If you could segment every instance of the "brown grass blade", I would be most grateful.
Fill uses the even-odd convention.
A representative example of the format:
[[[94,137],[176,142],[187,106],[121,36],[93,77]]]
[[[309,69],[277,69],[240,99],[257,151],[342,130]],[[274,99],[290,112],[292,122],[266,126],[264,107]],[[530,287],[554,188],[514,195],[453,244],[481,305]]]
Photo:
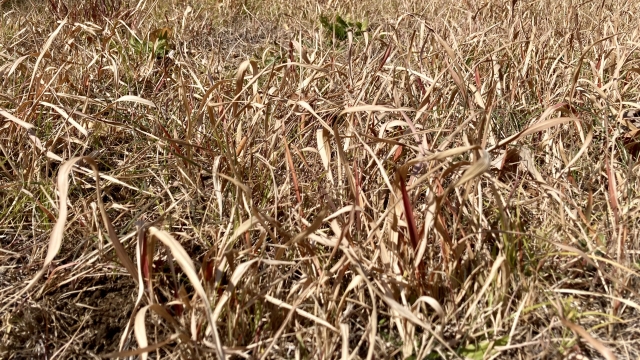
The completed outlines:
[[[576,163],[576,162],[587,150],[593,139],[593,130],[591,129],[587,135],[583,144],[576,155],[571,160],[565,167],[562,171],[561,173],[565,173],[569,171],[572,165]]]
[[[480,176],[487,171],[490,167],[490,157],[487,151],[483,150],[482,149],[481,154],[482,154],[478,160],[472,164],[458,180],[455,184],[455,186],[459,186],[475,178]]]
[[[605,163],[608,185],[608,190],[610,207],[614,217],[615,224],[616,228],[619,223],[619,205],[617,191],[616,176],[615,171],[612,167],[608,157],[605,156]]]
[[[415,109],[407,108],[403,107],[397,108],[381,105],[361,105],[359,106],[349,107],[341,111],[339,115],[350,113],[367,111],[380,112],[394,112],[411,111],[415,111]]]
[[[418,232],[413,211],[411,204],[411,200],[407,191],[406,182],[406,176],[401,168],[399,172],[399,183],[402,195],[403,205],[408,227],[412,248],[415,252],[418,244]]]
[[[344,151],[341,139],[338,128],[338,124],[334,122],[333,131],[334,139],[336,142],[336,148],[340,161],[344,168],[349,185],[353,201],[357,203],[357,191],[355,183],[355,179],[352,172],[350,167],[349,167],[346,155]]]
[[[580,121],[580,119],[572,117],[561,117],[547,120],[533,125],[518,133],[501,141],[497,144],[487,150],[492,151],[499,148],[503,147],[524,137],[533,133],[548,129],[548,128],[566,123],[572,121]]]
[[[49,37],[45,43],[37,59],[36,60],[29,85],[30,89],[33,85],[34,79],[39,66],[44,56],[52,44],[54,39],[56,38],[64,26],[67,22],[67,18],[66,18],[60,22],[60,23],[53,33]]]
[[[66,111],[58,106],[55,105],[47,102],[41,101],[40,100],[40,104],[49,107],[53,109],[57,112],[67,121],[79,131],[86,137],[88,134],[87,130],[70,116],[66,113]]]
[[[211,312],[211,307],[206,293],[197,274],[193,263],[189,256],[182,246],[167,232],[160,230],[155,227],[149,227],[149,234],[156,237],[170,249],[173,256],[189,279],[196,292],[203,302],[206,315],[206,317],[212,330],[215,348],[217,354],[220,359],[225,359],[224,350],[218,334],[217,327]]]
[[[286,159],[288,163],[289,167],[289,171],[291,175],[293,184],[294,185],[294,189],[299,206],[300,205],[302,204],[302,200],[301,196],[299,183],[297,174],[289,148],[285,133],[284,132],[284,124],[283,126],[283,139],[285,151]],[[300,206],[300,212],[303,208]],[[303,216],[302,212],[299,214]]]
[[[318,324],[323,326],[339,334],[340,332],[339,330],[325,320],[315,316],[299,308],[295,308],[295,312],[301,316],[305,317],[313,321]],[[294,308],[293,306],[287,303],[269,295],[265,295],[265,299],[269,302],[279,307],[285,308],[290,310]]]
[[[141,359],[147,358],[144,356],[150,352],[151,352],[161,348],[180,338],[180,334],[172,334],[171,336],[159,343],[133,350],[124,351],[118,352],[114,352],[102,355],[100,356],[103,358],[124,358],[139,355],[141,355]]]
[[[563,317],[561,317],[561,321],[563,325],[567,327],[581,337],[601,354],[605,359],[610,360],[616,360],[617,358],[613,352],[601,342],[593,337],[585,330],[581,326],[577,325]]]
[[[257,68],[257,63],[252,60],[246,60],[239,66],[237,71],[235,80],[236,84],[234,95],[233,110],[233,117],[237,116],[238,108],[238,102],[234,100],[236,100],[241,92],[243,88],[243,84],[246,72],[250,69],[252,70],[252,74],[257,78],[258,73]]]
[[[218,318],[222,310],[224,305],[229,298],[246,271],[250,268],[249,267],[260,259],[254,259],[249,261],[248,261],[241,264],[236,267],[222,296],[219,298],[213,313],[212,317],[215,322]]]
[[[325,129],[318,129],[316,133],[318,151],[322,161],[323,166],[325,170],[330,183],[333,184],[333,177],[329,166],[331,162],[331,149],[329,139],[329,132]]]
[[[155,108],[156,106],[152,101],[133,95],[125,95],[115,100],[114,103],[123,102],[132,102],[144,105]]]
[[[18,125],[27,130],[33,129],[34,125],[19,119],[10,113],[5,110],[0,110],[0,115],[4,116],[4,117]]]

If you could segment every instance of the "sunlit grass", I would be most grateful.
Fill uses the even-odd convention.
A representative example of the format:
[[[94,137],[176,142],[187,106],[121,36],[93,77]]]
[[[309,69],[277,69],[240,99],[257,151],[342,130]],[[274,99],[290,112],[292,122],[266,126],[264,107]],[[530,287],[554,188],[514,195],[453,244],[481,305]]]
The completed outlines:
[[[622,110],[636,107],[640,87],[636,4],[574,3],[561,0],[529,3],[363,2],[161,1],[157,2],[52,0],[47,2],[4,1],[0,31],[0,307],[0,353],[2,358],[140,357],[145,358],[386,358],[421,359],[562,358],[577,354],[597,358],[638,358],[638,208],[637,134],[621,124]]]

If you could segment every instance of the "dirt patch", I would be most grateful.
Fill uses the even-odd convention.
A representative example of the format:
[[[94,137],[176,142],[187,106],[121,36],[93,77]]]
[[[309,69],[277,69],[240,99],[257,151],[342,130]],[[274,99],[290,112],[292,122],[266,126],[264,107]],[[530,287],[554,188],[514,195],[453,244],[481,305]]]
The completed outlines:
[[[128,279],[105,275],[96,277],[86,277],[74,284],[66,284],[48,293],[38,300],[16,305],[9,315],[8,325],[4,330],[2,336],[5,340],[4,348],[0,348],[0,358],[12,359],[35,358],[48,358],[58,352],[64,358],[72,357],[91,358],[117,350],[120,338],[129,320],[135,300],[135,285]]]

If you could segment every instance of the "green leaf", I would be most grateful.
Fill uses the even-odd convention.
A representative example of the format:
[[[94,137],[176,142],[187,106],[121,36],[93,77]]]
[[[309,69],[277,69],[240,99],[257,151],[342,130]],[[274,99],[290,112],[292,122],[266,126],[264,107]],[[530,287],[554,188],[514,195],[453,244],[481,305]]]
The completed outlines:
[[[336,15],[336,20],[337,24],[341,25],[343,27],[341,28],[346,28],[350,27],[348,23],[339,15]]]
[[[478,360],[482,360],[484,358],[489,346],[490,342],[486,340],[476,344],[470,344],[461,349],[457,352],[462,356],[468,359]],[[505,346],[508,342],[508,336],[504,336],[496,340],[492,348],[491,354],[486,355],[493,355],[495,351],[493,347],[498,346]]]
[[[320,18],[320,22],[322,26],[325,30],[333,35],[335,34],[335,38],[341,41],[347,40],[349,30],[352,31],[354,35],[361,36],[366,29],[366,22],[352,22],[346,19],[339,15],[335,15],[334,22],[327,17],[321,14]]]

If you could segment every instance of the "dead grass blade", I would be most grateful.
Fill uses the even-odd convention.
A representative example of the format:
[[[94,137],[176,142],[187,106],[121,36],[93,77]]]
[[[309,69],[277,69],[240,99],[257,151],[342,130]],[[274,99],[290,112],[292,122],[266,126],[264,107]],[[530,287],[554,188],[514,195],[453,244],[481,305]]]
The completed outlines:
[[[49,37],[45,43],[37,59],[36,60],[29,85],[29,88],[32,88],[36,73],[39,67],[40,63],[55,39],[62,29],[67,22],[67,18],[63,19],[55,30]]]
[[[258,76],[257,63],[252,60],[246,60],[239,66],[236,75],[236,86],[234,94],[233,109],[233,117],[237,116],[238,108],[238,104],[237,99],[239,95],[243,89],[243,84],[246,72],[250,68],[254,77],[252,84],[256,80]]]
[[[134,331],[136,339],[140,348],[147,348],[148,344],[147,337],[146,333],[145,320],[146,313],[149,307],[150,306],[145,306],[140,309],[136,315],[134,325]],[[144,360],[148,359],[148,352],[143,352],[139,354],[141,359]]]
[[[572,121],[580,121],[580,119],[572,117],[561,117],[547,120],[533,125],[518,133],[501,141],[489,149],[487,150],[490,152],[499,148],[503,147],[524,137],[533,133],[548,129],[548,128],[566,123]]]
[[[0,115],[4,116],[4,117],[18,125],[27,130],[34,128],[34,125],[19,119],[5,110],[0,110]]]
[[[141,358],[146,358],[145,355],[151,352],[161,348],[169,344],[177,339],[182,335],[178,334],[174,334],[170,336],[170,337],[159,343],[133,350],[118,352],[109,353],[101,356],[103,358],[124,358],[139,355],[141,355]]]
[[[605,154],[605,168],[607,176],[608,185],[607,188],[608,190],[610,207],[613,214],[614,224],[616,228],[620,221],[619,206],[618,196],[617,189],[616,174],[607,156]]]
[[[260,259],[254,259],[243,263],[237,266],[233,273],[225,290],[221,297],[219,298],[213,313],[212,318],[216,322],[226,302],[229,298],[246,271],[250,268],[249,267]]]
[[[332,174],[329,165],[331,162],[331,151],[329,139],[329,132],[325,129],[318,129],[316,133],[318,151],[322,161],[325,170],[330,183],[332,184],[334,183]]]
[[[240,236],[250,229],[256,224],[259,223],[259,219],[255,216],[251,216],[250,218],[245,221],[237,228],[229,239],[225,248],[230,248],[235,240]]]
[[[613,352],[601,342],[593,337],[586,331],[582,327],[575,324],[563,317],[561,320],[562,324],[570,329],[574,332],[581,337],[598,351],[605,359],[610,360],[616,360],[617,358]]]
[[[600,353],[605,359],[610,360],[616,360],[617,358],[613,352],[601,342],[593,337],[579,325],[575,324],[569,320],[565,317],[563,312],[562,305],[556,301],[557,302],[553,302],[557,310],[562,324],[567,327],[571,330],[576,334],[582,338]]]
[[[297,101],[296,104],[302,107],[311,113],[317,120],[327,131],[331,132],[332,128],[325,121],[321,116],[317,114],[310,104],[304,101]]]
[[[180,324],[167,312],[165,308],[158,304],[152,304],[141,308],[136,315],[134,322],[134,333],[140,348],[137,351],[148,349],[148,351],[140,352],[136,353],[144,360],[148,359],[148,352],[158,348],[179,337],[184,342],[189,342],[189,337],[182,333],[180,333]],[[152,310],[163,318],[175,328],[178,332],[170,337],[170,338],[162,342],[151,347],[148,347],[148,343],[146,331],[145,320],[146,314],[148,310]]]
[[[170,249],[173,256],[189,279],[196,292],[203,302],[207,319],[212,330],[215,348],[217,354],[220,359],[225,359],[224,350],[218,334],[217,327],[212,315],[209,300],[197,274],[193,263],[189,256],[182,246],[168,233],[153,226],[149,228],[149,234],[156,237]]]
[[[418,244],[418,232],[413,211],[411,204],[411,200],[407,191],[406,182],[406,174],[403,174],[403,170],[406,171],[406,168],[404,168],[399,171],[399,183],[401,191],[405,216],[407,220],[408,229],[413,250],[416,251]]]
[[[316,323],[325,327],[339,334],[340,332],[339,330],[325,320],[315,316],[299,308],[295,308],[296,313],[311,320]],[[293,306],[285,302],[271,296],[265,294],[265,299],[269,302],[279,307],[285,308],[290,310],[294,308]]]
[[[87,130],[70,116],[61,108],[60,107],[50,103],[42,101],[40,101],[40,104],[49,107],[53,109],[57,112],[67,121],[79,131],[86,137],[88,134]]]
[[[464,317],[467,318],[474,312],[476,308],[478,303],[482,298],[484,294],[489,288],[492,284],[492,282],[505,259],[505,256],[498,256],[494,262],[491,271],[486,280],[482,288],[479,293],[475,295],[474,299],[472,303],[469,307]]]
[[[402,108],[396,108],[388,106],[380,105],[361,105],[359,106],[349,107],[341,111],[339,115],[350,113],[359,112],[369,111],[376,112],[394,112],[411,111],[415,111],[415,109],[400,107]]]
[[[444,327],[446,318],[445,317],[445,313],[442,307],[438,301],[432,297],[428,296],[422,296],[415,300],[414,307],[415,307],[421,302],[427,303],[429,305],[435,310],[439,317],[442,326]]]
[[[155,108],[156,106],[152,101],[133,95],[125,95],[115,100],[114,103],[123,102],[132,102],[144,105]]]
[[[569,171],[572,165],[576,163],[576,162],[587,150],[593,139],[593,130],[591,129],[587,135],[584,142],[582,146],[579,150],[578,152],[565,167],[562,171],[561,173],[565,173]]]
[[[487,151],[483,150],[482,149],[480,158],[469,167],[465,173],[459,178],[455,184],[456,187],[461,185],[471,180],[480,176],[487,171],[490,167],[490,157]]]
[[[337,123],[334,123],[333,131],[334,139],[336,142],[336,148],[340,161],[344,168],[349,185],[353,199],[357,206],[357,191],[354,177],[346,157],[339,132]]]

